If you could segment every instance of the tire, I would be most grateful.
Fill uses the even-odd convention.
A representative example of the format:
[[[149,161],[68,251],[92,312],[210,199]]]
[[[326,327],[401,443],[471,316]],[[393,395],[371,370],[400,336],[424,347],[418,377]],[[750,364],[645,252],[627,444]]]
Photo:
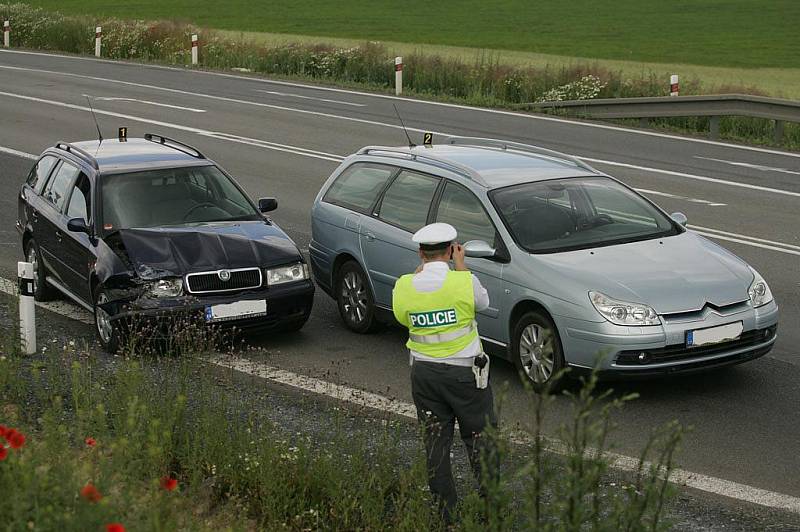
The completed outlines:
[[[561,372],[566,367],[559,335],[556,326],[548,316],[539,311],[530,311],[521,316],[514,326],[512,333],[512,353],[513,361],[522,378],[527,379],[537,393],[548,390],[552,393],[560,391],[564,386],[566,380]]]
[[[39,248],[35,241],[31,238],[26,245],[25,250],[26,261],[34,265],[34,297],[35,301],[45,302],[54,299],[57,295],[55,289],[46,284],[46,271]]]
[[[335,293],[340,315],[346,327],[359,334],[364,334],[375,331],[379,325],[375,315],[374,297],[371,291],[367,277],[361,267],[355,261],[348,261],[340,267],[336,274],[335,287]]]
[[[109,315],[98,306],[108,301],[106,294],[101,288],[98,288],[94,296],[94,317],[95,331],[98,341],[106,352],[113,354],[117,352],[121,343],[121,333],[118,327],[110,319]]]

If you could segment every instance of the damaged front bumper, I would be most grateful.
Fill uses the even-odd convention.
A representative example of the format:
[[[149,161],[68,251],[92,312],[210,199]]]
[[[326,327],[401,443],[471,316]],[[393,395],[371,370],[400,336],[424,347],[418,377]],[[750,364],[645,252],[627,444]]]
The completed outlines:
[[[291,327],[306,322],[313,306],[314,286],[310,279],[289,284],[222,294],[205,294],[201,296],[186,295],[155,298],[149,297],[143,289],[112,289],[107,291],[110,301],[102,306],[114,324],[126,330],[146,329],[150,336],[169,337],[176,326],[180,326],[185,322],[206,324],[221,329],[235,329],[244,333],[255,333]],[[233,316],[222,320],[211,319],[210,307],[260,301],[266,301],[266,312],[258,315]]]

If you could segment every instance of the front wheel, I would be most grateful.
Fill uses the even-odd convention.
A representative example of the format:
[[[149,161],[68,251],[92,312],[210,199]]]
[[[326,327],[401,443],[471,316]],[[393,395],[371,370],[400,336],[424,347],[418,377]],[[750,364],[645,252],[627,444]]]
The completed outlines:
[[[371,291],[367,277],[361,267],[355,261],[350,261],[341,266],[337,273],[335,286],[337,302],[341,318],[346,326],[352,331],[362,334],[370,332],[376,329],[378,325],[375,313],[374,298]]]
[[[116,353],[120,346],[120,338],[121,336],[119,328],[113,322],[109,313],[99,307],[109,301],[106,294],[102,289],[98,289],[95,296],[94,311],[94,318],[96,335],[100,343],[104,350],[111,354]]]
[[[536,392],[541,392],[549,389],[552,393],[563,388],[564,382],[562,370],[566,367],[560,340],[556,326],[549,317],[538,311],[532,311],[524,314],[515,324],[512,334],[513,359],[516,367],[531,383]]]

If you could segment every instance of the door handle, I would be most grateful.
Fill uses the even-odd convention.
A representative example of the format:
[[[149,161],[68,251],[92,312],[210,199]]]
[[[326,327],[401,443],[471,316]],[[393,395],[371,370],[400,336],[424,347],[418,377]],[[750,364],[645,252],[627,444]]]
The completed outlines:
[[[370,242],[375,240],[375,236],[374,234],[370,232],[365,232],[364,235],[365,239]]]

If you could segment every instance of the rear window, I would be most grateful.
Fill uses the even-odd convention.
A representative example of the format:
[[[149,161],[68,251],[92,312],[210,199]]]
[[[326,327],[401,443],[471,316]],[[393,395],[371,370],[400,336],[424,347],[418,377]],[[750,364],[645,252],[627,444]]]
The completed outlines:
[[[389,166],[374,164],[357,163],[345,170],[335,181],[324,196],[323,201],[348,208],[359,212],[368,213],[380,193],[396,169]]]
[[[40,193],[46,182],[51,170],[57,161],[57,158],[53,156],[44,156],[33,166],[26,183],[38,193]]]

